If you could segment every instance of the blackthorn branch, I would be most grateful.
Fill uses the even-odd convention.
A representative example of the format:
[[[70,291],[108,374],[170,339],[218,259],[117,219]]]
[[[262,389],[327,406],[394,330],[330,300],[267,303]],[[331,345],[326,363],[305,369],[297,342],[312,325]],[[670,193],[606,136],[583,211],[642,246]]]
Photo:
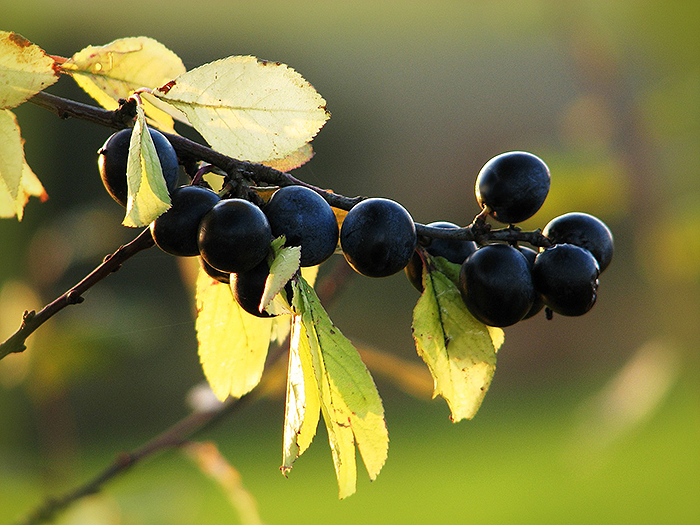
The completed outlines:
[[[85,497],[100,492],[105,484],[159,453],[180,448],[188,443],[196,436],[213,427],[218,423],[247,404],[255,401],[264,395],[264,388],[257,388],[250,393],[240,398],[230,398],[213,408],[201,411],[196,411],[181,419],[159,434],[132,451],[120,453],[112,462],[89,480],[60,496],[48,498],[16,525],[37,525],[51,520],[74,503]],[[330,274],[320,281],[316,287],[320,298],[327,304],[336,297],[353,273],[346,264],[336,264]],[[270,370],[272,365],[286,355],[286,347],[280,343],[269,352],[264,369]],[[374,360],[382,364],[383,358],[379,355],[375,355]],[[399,362],[398,368],[408,367],[410,364]]]
[[[321,195],[331,206],[347,211],[366,198],[361,196],[347,197],[306,183],[289,174],[261,164],[244,161],[227,156],[196,142],[175,134],[163,133],[175,149],[181,162],[191,168],[186,170],[191,177],[196,177],[197,170],[192,169],[200,160],[226,172],[231,193],[256,201],[257,195],[250,188],[250,183],[259,186],[289,186],[296,185],[309,188]],[[23,352],[26,339],[46,321],[68,305],[82,303],[82,294],[112,272],[116,271],[128,258],[155,244],[147,228],[132,241],[117,250],[75,286],[37,312],[25,312],[19,329],[0,345],[0,360],[11,353]],[[485,220],[487,207],[468,227],[451,229],[415,224],[419,242],[425,244],[431,238],[477,241],[480,245],[490,241],[504,241],[510,243],[525,242],[536,247],[547,247],[552,244],[540,231],[524,232],[515,226],[493,230]],[[62,119],[75,118],[114,129],[123,129],[132,122],[136,111],[136,99],[125,100],[117,110],[109,111],[46,93],[41,91],[29,100],[33,103],[54,113]]]
[[[127,244],[120,247],[113,253],[105,258],[103,262],[77,284],[37,312],[29,311],[24,313],[20,327],[17,331],[0,345],[0,360],[11,353],[23,352],[26,348],[25,341],[29,336],[54,315],[67,306],[83,302],[83,294],[98,282],[119,269],[124,262],[141,251],[153,246],[154,242],[149,229],[145,229],[133,240]]]

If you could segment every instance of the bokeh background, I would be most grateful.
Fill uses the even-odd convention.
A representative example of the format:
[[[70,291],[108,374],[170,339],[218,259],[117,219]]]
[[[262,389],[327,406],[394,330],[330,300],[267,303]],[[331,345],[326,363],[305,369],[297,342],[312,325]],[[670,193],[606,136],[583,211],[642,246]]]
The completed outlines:
[[[698,341],[700,334],[700,9],[696,1],[472,1],[390,2],[210,1],[206,3],[27,1],[2,5],[2,29],[18,32],[54,55],[69,56],[88,44],[101,45],[119,37],[145,35],[156,38],[181,56],[188,69],[231,54],[248,54],[289,64],[303,74],[325,97],[333,117],[314,141],[315,159],[294,173],[304,180],[349,195],[385,196],[401,202],[420,223],[444,219],[467,225],[478,210],[472,188],[479,169],[493,155],[516,148],[536,153],[550,165],[553,186],[545,206],[523,226],[536,229],[566,211],[586,211],[601,217],[615,233],[616,254],[602,278],[598,303],[584,318],[532,319],[507,329],[493,385],[476,419],[452,425],[446,405],[377,371],[375,377],[384,399],[391,441],[389,458],[379,478],[370,485],[360,465],[357,495],[340,502],[324,428],[286,481],[280,474],[283,400],[275,395],[246,407],[199,438],[214,441],[254,498],[264,523],[697,523],[700,518],[700,374]],[[188,413],[187,394],[204,380],[196,353],[192,291],[177,261],[155,249],[142,253],[89,292],[83,305],[64,310],[32,337],[29,351],[0,362],[0,523],[13,523],[49,495],[57,495],[93,476],[122,450],[131,450]],[[0,340],[14,332],[23,310],[39,307],[69,288],[134,232],[121,226],[122,210],[103,190],[96,168],[96,152],[111,131],[78,121],[63,121],[29,103],[17,109],[29,162],[52,198],[46,203],[29,202],[23,222],[0,221]],[[170,452],[144,462],[59,518],[58,523],[203,525],[241,522],[226,492],[182,453]],[[401,274],[382,280],[353,277],[328,309],[336,324],[356,343],[403,359],[409,374],[419,362],[410,333],[411,312],[418,295]],[[91,102],[67,77],[48,92]]]

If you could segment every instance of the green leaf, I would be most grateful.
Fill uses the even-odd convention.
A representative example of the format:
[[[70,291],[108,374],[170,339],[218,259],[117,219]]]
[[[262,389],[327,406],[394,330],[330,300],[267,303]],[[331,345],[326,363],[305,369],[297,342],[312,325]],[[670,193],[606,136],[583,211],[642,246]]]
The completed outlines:
[[[375,479],[385,462],[388,449],[388,436],[382,403],[373,380],[354,346],[332,323],[314,291],[302,277],[294,281],[294,309],[296,313],[293,323],[290,358],[290,369],[292,373],[288,379],[288,403],[285,425],[285,451],[282,471],[287,472],[295,458],[305,449],[313,436],[312,426],[316,418],[316,403],[310,383],[314,383],[327,430],[339,487],[340,499],[354,494],[356,487],[355,443],[359,449],[370,479]]]
[[[0,217],[16,217],[21,221],[23,214],[24,208],[30,196],[39,196],[43,202],[48,198],[41,183],[26,162],[23,147],[23,141],[20,134],[20,129],[15,116],[10,110],[0,110]]]
[[[291,469],[293,462],[307,449],[315,436],[320,416],[321,404],[319,389],[316,379],[312,362],[309,338],[300,316],[293,316],[292,323],[286,394],[286,399],[283,442],[283,461],[281,469],[285,477]]]
[[[196,284],[196,295],[197,317],[195,325],[199,347],[198,351],[205,376],[216,396],[222,401],[229,396],[240,397],[253,389],[261,379],[270,342],[273,337],[285,338],[287,333],[277,333],[283,330],[283,324],[289,325],[289,318],[285,316],[274,318],[259,318],[251,315],[243,310],[234,299],[230,287],[213,279],[200,268]]]
[[[80,87],[106,109],[111,110],[117,109],[119,99],[125,99],[140,88],[155,88],[184,73],[186,69],[180,58],[173,52],[157,41],[146,37],[130,37],[118,39],[103,46],[89,46],[78,52],[62,65],[62,69],[71,75]],[[162,130],[173,132],[174,124],[172,116],[186,121],[183,115],[170,106],[143,92],[145,114]]]
[[[232,56],[199,67],[183,74],[154,92],[157,97],[183,112],[188,120],[214,149],[236,158],[258,162],[281,159],[295,153],[315,136],[329,117],[324,100],[313,87],[295,71],[284,64],[259,60],[251,56]]]
[[[58,77],[55,61],[45,53],[43,49],[14,32],[0,31],[0,109],[11,109],[21,104],[36,94],[57,81]]]
[[[299,269],[300,265],[301,247],[297,246],[291,247],[284,247],[285,237],[282,236],[272,241],[272,247],[273,259],[270,266],[270,270],[261,299],[260,306],[260,311],[266,310],[271,304],[273,300],[286,285]],[[283,305],[281,313],[290,313],[288,306],[285,310]],[[279,308],[273,308],[270,313],[278,313]]]
[[[132,132],[127,163],[127,182],[128,190],[126,214],[122,224],[131,227],[140,227],[148,225],[170,207],[171,201],[163,175],[161,165],[151,136],[147,128],[143,108],[137,107],[137,118]]]
[[[451,410],[451,418],[454,422],[474,417],[490,385],[496,367],[496,353],[503,341],[503,330],[487,327],[478,321],[469,313],[453,280],[458,267],[440,258],[433,258],[428,255],[423,270],[424,290],[413,312],[413,335],[418,353],[427,365],[434,379],[434,396],[441,395],[447,402]]]

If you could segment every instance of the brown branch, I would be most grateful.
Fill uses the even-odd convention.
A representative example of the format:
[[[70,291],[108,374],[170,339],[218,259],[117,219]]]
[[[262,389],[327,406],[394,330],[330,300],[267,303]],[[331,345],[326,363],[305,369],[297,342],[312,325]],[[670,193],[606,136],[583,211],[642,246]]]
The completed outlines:
[[[11,353],[23,352],[26,348],[25,342],[28,337],[49,319],[65,307],[83,302],[83,294],[98,282],[119,269],[124,262],[139,252],[154,245],[149,229],[144,229],[135,239],[119,248],[112,254],[107,256],[101,264],[77,284],[53,301],[42,308],[39,312],[27,311],[23,314],[21,325],[17,331],[0,345],[0,360]]]
[[[103,126],[115,129],[122,129],[129,126],[136,115],[136,106],[135,101],[126,102],[117,111],[109,111],[89,105],[53,95],[42,91],[33,96],[29,101],[34,104],[47,110],[52,112],[62,119],[75,118]]]
[[[190,160],[203,161],[219,168],[228,174],[234,182],[249,180],[260,186],[281,186],[300,185],[316,191],[333,207],[348,210],[366,198],[361,196],[349,197],[323,189],[305,182],[289,174],[262,164],[236,159],[218,152],[208,147],[176,134],[164,133],[175,149],[182,160]],[[56,114],[61,118],[73,117],[100,125],[119,129],[127,126],[136,114],[132,99],[124,103],[117,111],[108,111],[43,92],[40,92],[29,101]],[[549,242],[537,232],[521,232],[517,230],[497,230],[489,233],[488,230],[476,229],[474,225],[484,227],[485,212],[478,216],[473,225],[457,230],[448,230],[416,224],[417,233],[422,236],[440,238],[449,238],[465,240],[495,240],[527,242],[536,246],[548,246]]]
[[[481,244],[491,241],[518,242],[525,242],[533,246],[544,247],[548,247],[552,244],[550,240],[541,234],[541,230],[537,230],[528,232],[524,232],[512,227],[494,230],[490,229],[490,224],[481,225],[475,224],[462,228],[457,228],[451,229],[428,226],[416,223],[416,233],[421,237],[448,239],[470,241],[476,241]]]
[[[178,135],[165,133],[184,163],[190,165],[193,161],[203,161],[224,170],[234,183],[245,185],[247,179],[258,185],[288,186],[301,185],[316,191],[333,207],[349,210],[365,197],[346,197],[306,183],[286,173],[261,164],[239,160],[220,153],[208,147]],[[38,312],[25,311],[20,328],[0,345],[0,360],[11,353],[21,352],[26,348],[24,343],[29,335],[56,313],[71,304],[77,304],[83,301],[82,293],[117,269],[123,262],[136,253],[154,244],[147,229],[129,244],[120,248],[78,284]],[[416,223],[417,234],[423,238],[438,238],[462,240],[474,240],[482,244],[494,240],[510,242],[526,242],[534,246],[548,246],[552,243],[538,231],[523,232],[513,226],[495,231],[484,221],[488,210],[484,209],[475,219],[473,223],[465,228],[451,229],[437,228]],[[118,129],[126,127],[133,120],[135,113],[135,99],[126,100],[116,111],[109,111],[46,93],[40,92],[29,100],[35,104],[54,113],[64,119],[73,117],[100,125]]]
[[[251,402],[264,395],[265,389],[257,388],[250,393],[240,398],[230,398],[212,410],[192,413],[133,451],[119,454],[112,463],[88,481],[59,497],[47,499],[22,521],[17,525],[36,525],[48,521],[80,499],[99,492],[105,483],[126,472],[140,462],[160,452],[181,447],[188,442],[196,435],[211,427],[246,404]],[[348,266],[343,263],[335,266],[330,274],[321,280],[318,288],[319,298],[326,304],[333,300],[351,276],[347,271]],[[281,343],[272,349],[266,359],[265,369],[269,370],[286,352],[285,347]]]
[[[246,179],[263,186],[279,186],[302,185],[316,191],[334,207],[348,210],[363,199],[363,197],[346,197],[306,183],[286,173],[264,165],[233,158],[196,142],[176,134],[164,133],[183,161],[193,159],[211,164],[225,171],[233,181],[240,182]],[[129,126],[135,115],[134,99],[127,101],[115,111],[109,111],[46,93],[42,91],[28,100],[36,105],[52,112],[63,119],[75,118],[110,128],[121,129]]]
[[[128,470],[140,462],[160,452],[180,447],[186,443],[195,435],[212,426],[226,416],[231,414],[253,399],[253,393],[240,398],[231,398],[214,409],[201,412],[195,412],[176,423],[160,434],[133,451],[120,453],[111,464],[101,472],[85,483],[57,498],[49,498],[17,525],[36,525],[53,519],[59,512],[64,510],[79,499],[99,492],[105,483]]]

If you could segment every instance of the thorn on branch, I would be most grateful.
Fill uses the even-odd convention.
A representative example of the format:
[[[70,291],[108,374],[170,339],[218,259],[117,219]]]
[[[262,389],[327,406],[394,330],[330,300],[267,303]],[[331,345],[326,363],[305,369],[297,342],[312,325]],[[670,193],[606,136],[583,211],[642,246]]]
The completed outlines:
[[[67,294],[66,299],[68,304],[78,304],[83,303],[84,299],[81,295],[81,294],[74,290],[72,291],[71,291]]]

